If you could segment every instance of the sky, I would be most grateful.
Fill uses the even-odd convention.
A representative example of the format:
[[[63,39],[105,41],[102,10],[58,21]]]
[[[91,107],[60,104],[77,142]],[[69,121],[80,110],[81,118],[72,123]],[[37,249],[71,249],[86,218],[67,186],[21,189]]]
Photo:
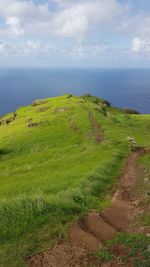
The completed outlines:
[[[134,67],[145,68],[150,67],[150,0],[0,0],[0,67],[92,67],[109,68]]]

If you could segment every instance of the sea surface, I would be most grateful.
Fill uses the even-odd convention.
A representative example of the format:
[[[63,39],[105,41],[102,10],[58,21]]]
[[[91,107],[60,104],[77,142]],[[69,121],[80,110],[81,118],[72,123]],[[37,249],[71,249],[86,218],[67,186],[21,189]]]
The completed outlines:
[[[112,105],[124,108],[132,108],[137,110],[142,113],[150,114],[150,69],[0,69],[0,115],[16,110],[18,107],[29,104],[35,99],[55,96],[62,95],[66,93],[69,93],[77,95],[82,95],[88,93],[104,98],[110,101]]]

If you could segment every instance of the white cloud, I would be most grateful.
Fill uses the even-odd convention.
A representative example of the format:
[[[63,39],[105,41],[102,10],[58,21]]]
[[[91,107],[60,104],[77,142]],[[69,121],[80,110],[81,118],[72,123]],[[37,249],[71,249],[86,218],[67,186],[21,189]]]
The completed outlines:
[[[39,16],[39,18],[47,16],[47,14],[49,14],[48,8],[48,4],[40,4],[36,5],[32,0],[4,0],[0,0],[0,15],[4,17],[10,17],[14,16],[15,17],[19,17],[24,18],[22,17],[28,18],[35,17]]]
[[[140,38],[134,38],[132,41],[132,50],[135,52],[139,52],[141,50],[142,46],[142,40],[141,42]]]
[[[21,0],[0,0],[0,17],[4,20],[5,24],[1,30],[1,35],[9,36],[10,35],[20,35],[24,33],[27,27],[28,31],[30,30],[30,26],[36,22],[40,21],[44,21],[45,19],[49,19],[50,13],[48,6],[48,4],[42,4],[36,5],[33,1]]]
[[[41,1],[41,5],[34,0],[0,0],[0,39],[5,42],[0,44],[1,58],[4,53],[12,57],[17,56],[21,58],[24,57],[36,58],[40,57],[51,58],[70,59],[83,61],[88,58],[96,60],[102,57],[110,58],[115,56],[119,58],[128,56],[134,58],[140,54],[144,59],[144,55],[150,53],[150,11],[132,11],[131,1],[107,0],[49,0]]]
[[[19,19],[20,18],[14,17],[10,17],[6,18],[6,25],[8,25],[11,33],[14,35],[20,35],[24,33],[24,29],[22,28],[21,23]]]
[[[5,43],[1,42],[0,43],[0,52],[3,52],[6,48],[7,47]]]
[[[27,41],[26,46],[28,49],[35,50],[40,49],[41,45],[39,41]]]
[[[60,58],[72,60],[85,60],[89,58],[93,58],[97,59],[112,53],[112,52],[116,54],[116,48],[110,45],[105,44],[95,44],[95,45],[76,43],[78,44],[68,44],[62,43],[61,46],[53,44],[43,42],[43,43],[38,40],[29,40],[24,43],[19,45],[13,45],[9,46],[5,43],[0,42],[0,50],[3,54],[4,56],[4,52],[8,54],[6,55],[12,58],[15,57],[20,57],[24,58],[28,57],[53,58]]]
[[[132,47],[131,47],[134,52],[139,53],[149,53],[150,51],[150,39],[141,39],[136,37],[136,39],[135,37],[132,41]]]
[[[32,40],[28,40],[27,42],[19,47],[19,52],[22,56],[26,57],[27,56],[34,57],[38,57],[42,58],[52,56],[52,57],[58,54],[60,49],[58,46],[52,46],[51,44],[47,44],[38,40],[34,41]]]
[[[56,33],[65,37],[73,37],[78,38],[82,37],[95,25],[99,25],[99,27],[103,27],[113,22],[112,21],[122,14],[127,9],[125,8],[115,0],[96,0],[90,1],[86,0],[88,1],[81,1],[68,6],[64,9],[60,10],[57,15],[54,19],[53,23],[56,30]]]
[[[99,35],[103,31],[108,38],[109,34],[125,34],[133,36],[133,34],[143,38],[150,37],[150,33],[149,29],[150,25],[150,14],[146,14],[140,13],[131,15],[129,5],[124,4],[116,0],[48,0],[42,4],[37,4],[32,0],[0,0],[0,17],[6,23],[2,26],[0,23],[0,34],[5,36],[14,35],[22,35],[22,34],[38,36],[43,35],[51,37],[54,36],[66,38],[73,38],[77,40],[82,39],[87,36],[88,33],[93,32],[96,27]],[[57,4],[55,8],[50,10],[49,3],[53,3]]]
[[[12,34],[17,35],[23,34],[26,30],[27,33],[35,32],[33,33],[36,34],[43,33],[43,27],[45,30],[45,34],[52,35],[75,38],[83,38],[93,26],[99,25],[99,27],[110,26],[112,22],[126,12],[126,6],[122,5],[116,0],[93,0],[91,1],[87,0],[73,1],[53,0],[57,5],[57,9],[53,12],[49,10],[48,2],[45,4],[36,4],[32,1],[18,0],[0,0],[0,16],[2,16],[7,26],[2,30],[5,31],[6,35]]]

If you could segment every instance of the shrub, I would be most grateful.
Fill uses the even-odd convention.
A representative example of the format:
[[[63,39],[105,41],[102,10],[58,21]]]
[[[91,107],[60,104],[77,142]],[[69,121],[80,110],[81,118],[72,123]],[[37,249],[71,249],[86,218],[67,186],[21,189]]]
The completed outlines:
[[[83,95],[83,97],[91,97],[93,96],[89,93],[85,93],[87,94]]]
[[[35,107],[36,106],[42,105],[48,102],[46,101],[48,100],[35,100],[37,101],[32,102],[31,106]]]
[[[140,114],[137,110],[131,109],[125,109],[123,110],[125,114]]]
[[[111,103],[108,101],[104,99],[102,102],[102,104],[108,107],[111,107]]]

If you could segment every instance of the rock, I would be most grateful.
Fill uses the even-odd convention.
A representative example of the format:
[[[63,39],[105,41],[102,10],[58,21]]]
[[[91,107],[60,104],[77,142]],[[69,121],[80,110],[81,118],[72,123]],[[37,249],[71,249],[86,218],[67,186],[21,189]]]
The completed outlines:
[[[65,108],[59,108],[55,110],[57,113],[62,113],[70,109],[67,107],[63,107]]]
[[[37,109],[41,112],[43,112],[47,110],[48,109],[50,108],[48,107],[44,107]]]

